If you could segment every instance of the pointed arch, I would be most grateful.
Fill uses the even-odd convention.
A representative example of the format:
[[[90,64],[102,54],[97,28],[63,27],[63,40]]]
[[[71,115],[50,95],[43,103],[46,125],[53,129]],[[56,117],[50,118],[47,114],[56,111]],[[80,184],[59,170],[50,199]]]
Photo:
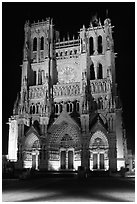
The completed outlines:
[[[33,40],[33,51],[37,51],[37,39],[36,36]]]
[[[60,104],[60,114],[62,112],[63,108],[63,104],[61,102]]]
[[[98,37],[98,53],[101,54],[102,54],[102,36],[100,34]]]
[[[96,146],[102,146],[104,148],[108,148],[109,146],[108,140],[104,133],[103,132],[99,130],[100,131],[97,131],[94,133],[93,134],[91,137],[89,144],[90,149],[91,148],[94,148]]]
[[[37,140],[37,144],[39,144],[38,146],[40,146],[40,143],[39,138],[37,137],[38,136],[33,133],[29,134],[31,135],[28,135],[24,143],[24,148],[27,149],[31,149]]]
[[[55,114],[58,114],[59,109],[58,104],[56,104],[54,105],[55,109]]]
[[[76,103],[76,111],[79,112],[79,108],[80,104],[78,100]]]
[[[32,113],[35,114],[35,105],[33,105],[33,109]]]
[[[38,72],[38,85],[42,85],[42,71],[40,69]]]
[[[44,37],[42,35],[40,42],[40,50],[44,50]]]
[[[94,42],[93,44],[94,40],[93,42],[93,37],[90,37],[89,40],[89,51],[90,55],[93,55],[94,51]]]
[[[92,62],[92,65],[90,67],[90,80],[94,80],[95,78],[95,77],[94,64]]]
[[[100,79],[104,78],[103,77],[103,73],[102,64],[100,63],[99,62],[98,67],[97,78]]]
[[[56,126],[50,134],[49,141],[49,147],[52,148],[60,148],[63,143],[66,147],[66,145],[70,147],[75,147],[73,148],[81,147],[80,137],[80,133],[79,128],[78,130],[75,126],[64,121],[61,124]]]
[[[71,111],[70,110],[70,106],[69,105],[71,104],[67,103],[67,112]]]

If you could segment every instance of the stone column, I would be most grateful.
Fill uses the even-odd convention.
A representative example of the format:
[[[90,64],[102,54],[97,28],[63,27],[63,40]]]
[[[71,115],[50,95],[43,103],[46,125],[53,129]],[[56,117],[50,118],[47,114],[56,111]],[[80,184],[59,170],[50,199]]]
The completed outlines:
[[[98,46],[98,43],[97,42],[98,38],[99,37],[95,36],[94,41],[94,53],[95,55],[99,52],[97,50]]]
[[[66,151],[66,169],[68,169],[68,148]]]
[[[41,39],[37,38],[37,62],[39,62],[40,56],[40,40]]]
[[[100,155],[98,151],[97,158],[97,168],[100,169]]]
[[[95,78],[96,80],[97,78],[97,70],[98,72],[97,68],[97,64],[94,65]]]
[[[38,75],[39,71],[37,69],[36,74],[36,85],[38,85],[38,78],[39,76]]]
[[[39,156],[39,153],[37,151],[36,153],[36,169],[38,170],[39,163],[38,161],[39,157],[38,159]]]

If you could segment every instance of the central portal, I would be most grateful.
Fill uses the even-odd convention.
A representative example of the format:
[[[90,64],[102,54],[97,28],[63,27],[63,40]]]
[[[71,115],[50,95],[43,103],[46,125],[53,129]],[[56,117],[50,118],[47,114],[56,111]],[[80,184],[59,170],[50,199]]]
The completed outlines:
[[[104,168],[104,154],[102,153],[98,154],[97,153],[93,154],[93,169],[96,170],[98,169],[103,170]]]
[[[73,154],[74,156],[73,150],[65,149],[66,150],[61,150],[60,155],[60,166],[61,170],[72,170],[73,168]]]

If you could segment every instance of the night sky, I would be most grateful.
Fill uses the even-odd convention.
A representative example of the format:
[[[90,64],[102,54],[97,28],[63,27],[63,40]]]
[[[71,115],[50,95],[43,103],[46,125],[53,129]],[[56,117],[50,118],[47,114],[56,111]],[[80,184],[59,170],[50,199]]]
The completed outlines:
[[[24,34],[24,25],[26,20],[30,20],[30,22],[44,20],[48,17],[52,17],[56,30],[60,31],[61,40],[63,36],[67,38],[67,33],[70,33],[70,39],[72,39],[73,34],[78,38],[78,33],[83,24],[88,28],[92,16],[96,14],[100,17],[102,24],[106,16],[106,11],[108,8],[108,16],[111,20],[113,26],[115,26],[113,30],[114,44],[114,50],[117,54],[116,63],[116,79],[120,93],[121,100],[123,107],[123,119],[127,134],[128,148],[134,151],[135,145],[134,146],[135,130],[135,3],[122,3],[118,2],[112,3],[98,3],[100,2],[92,3],[88,2],[84,3],[80,2],[72,3],[57,3],[53,2],[47,3],[22,3],[2,3],[2,150],[3,154],[7,154],[8,128],[7,122],[12,113],[14,102],[16,100],[17,92],[20,92],[21,78],[21,67],[23,54]]]

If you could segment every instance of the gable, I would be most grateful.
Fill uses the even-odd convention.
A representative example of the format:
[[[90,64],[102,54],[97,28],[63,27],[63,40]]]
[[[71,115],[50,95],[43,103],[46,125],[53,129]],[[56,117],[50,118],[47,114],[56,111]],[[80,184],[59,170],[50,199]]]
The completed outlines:
[[[36,141],[38,141],[39,145],[40,143],[38,136],[36,134],[35,135],[33,131],[32,133],[28,134],[28,135],[25,140],[24,143],[24,147],[27,148],[31,148]]]
[[[55,130],[55,127],[59,127],[58,126],[62,124],[60,123],[65,123],[70,124],[74,126],[79,129],[80,129],[78,125],[75,121],[74,119],[73,121],[73,117],[72,119],[67,112],[65,111],[67,110],[63,110],[62,112],[55,121],[56,122],[53,122],[48,131],[49,132],[53,131],[52,130],[53,125]]]
[[[27,136],[31,134],[32,133],[36,134],[38,136],[39,135],[37,131],[34,127],[35,126],[31,126],[27,132],[24,134]]]
[[[103,132],[107,132],[106,128],[104,126],[101,122],[98,116],[97,122],[91,127],[90,132],[91,133],[92,133],[98,130],[102,130]]]

